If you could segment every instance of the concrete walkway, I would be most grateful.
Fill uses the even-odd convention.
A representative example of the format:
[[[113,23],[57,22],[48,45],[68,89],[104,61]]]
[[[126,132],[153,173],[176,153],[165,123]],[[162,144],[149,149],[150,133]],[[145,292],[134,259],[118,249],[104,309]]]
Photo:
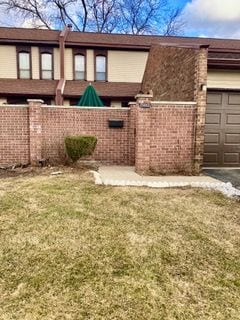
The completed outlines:
[[[231,183],[225,183],[218,180],[212,177],[203,175],[201,176],[142,176],[136,173],[134,167],[122,166],[101,166],[98,172],[92,171],[94,175],[95,180],[95,184],[101,185],[120,186],[141,186],[155,188],[189,187],[205,188],[208,189],[216,190],[230,197],[240,197],[240,191],[233,187]]]
[[[220,181],[209,176],[177,176],[179,175],[173,176],[142,176],[136,173],[134,167],[124,166],[100,166],[99,171],[100,177],[103,183],[103,184],[107,184],[121,181],[127,181],[128,183],[132,182],[137,181],[145,183],[153,182],[179,183],[207,183],[216,183]]]

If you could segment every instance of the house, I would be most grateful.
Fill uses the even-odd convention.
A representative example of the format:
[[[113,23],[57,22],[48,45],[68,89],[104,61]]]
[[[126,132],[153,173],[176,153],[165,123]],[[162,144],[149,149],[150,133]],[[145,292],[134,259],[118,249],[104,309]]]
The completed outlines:
[[[14,28],[0,28],[0,104],[24,104],[28,98],[42,98],[46,104],[54,104],[68,106],[75,105],[88,83],[92,83],[106,106],[126,107],[140,91],[153,90],[155,100],[170,101],[178,100],[191,101],[192,97],[187,95],[186,83],[194,90],[194,80],[190,71],[189,75],[186,69],[195,67],[189,54],[189,61],[185,54],[187,49],[208,48],[207,67],[207,102],[206,115],[204,154],[204,166],[240,166],[240,40],[233,40],[181,37],[145,36],[73,32],[70,26],[61,31]],[[185,74],[179,77],[178,66],[183,66],[180,49],[183,49]],[[173,51],[168,60],[169,50],[165,52],[158,48],[179,48],[177,55]],[[166,73],[166,61],[175,60]],[[180,86],[176,93],[176,85]]]

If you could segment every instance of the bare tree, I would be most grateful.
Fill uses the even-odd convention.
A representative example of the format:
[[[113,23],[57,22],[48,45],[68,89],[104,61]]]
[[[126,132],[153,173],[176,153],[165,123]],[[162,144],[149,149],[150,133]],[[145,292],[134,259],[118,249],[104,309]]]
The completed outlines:
[[[178,8],[176,9],[172,9],[167,12],[166,12],[165,16],[162,17],[163,25],[162,34],[167,36],[176,35],[180,34],[183,30],[185,26],[185,23],[182,17],[182,10]]]
[[[37,21],[38,21],[38,27],[40,28],[44,28],[51,29],[51,25],[49,17],[44,11],[43,8],[47,5],[47,1],[41,1],[41,6],[38,0],[33,0],[26,1],[22,0],[7,0],[5,1],[0,1],[0,6],[4,8],[7,13],[15,13],[17,17],[21,17],[24,19],[28,19],[32,21],[32,22]]]
[[[123,0],[123,1],[120,7],[121,11],[122,21],[122,28],[125,33],[140,34],[153,34],[174,35],[181,32],[183,27],[181,16],[181,10],[171,8],[168,0]]]
[[[60,26],[62,24],[65,26],[70,23],[71,23],[74,29],[78,31],[84,31],[86,27],[86,22],[83,22],[82,29],[80,29],[78,24],[75,21],[68,9],[77,1],[74,0],[49,0],[49,4],[54,5],[55,5],[57,10],[56,12],[57,14],[55,18],[58,18]],[[85,18],[84,16],[84,21],[87,20],[87,13]],[[85,4],[85,1],[83,0],[81,4]]]
[[[181,18],[181,9],[172,9],[168,2],[171,0],[27,0],[0,0],[0,9],[3,8],[10,14],[22,19],[24,27],[31,25],[34,27],[52,29],[59,29],[70,23],[73,25],[74,30],[81,31],[92,31],[110,33],[114,32],[118,33],[143,34],[161,34],[170,35],[177,34],[182,31],[183,25]]]
[[[119,8],[117,0],[87,0],[87,6],[89,14],[89,27],[91,31],[104,32],[111,33],[117,29],[118,25]]]

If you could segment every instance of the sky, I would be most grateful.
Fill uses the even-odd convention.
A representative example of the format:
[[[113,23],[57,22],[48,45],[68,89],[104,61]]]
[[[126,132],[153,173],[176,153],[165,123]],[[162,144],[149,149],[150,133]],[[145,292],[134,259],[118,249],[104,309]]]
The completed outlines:
[[[212,37],[223,38],[233,38],[240,39],[240,0],[177,0],[172,2],[178,4],[183,8],[184,19],[186,22],[185,31],[185,35],[190,36]]]
[[[214,37],[219,38],[233,38],[240,39],[240,0],[169,0],[170,4],[175,7],[182,7],[183,19],[185,22],[185,27],[183,35],[186,36]],[[11,24],[11,20],[8,16],[6,21],[5,15],[0,12],[0,24],[3,25],[3,18],[5,21],[4,25]]]

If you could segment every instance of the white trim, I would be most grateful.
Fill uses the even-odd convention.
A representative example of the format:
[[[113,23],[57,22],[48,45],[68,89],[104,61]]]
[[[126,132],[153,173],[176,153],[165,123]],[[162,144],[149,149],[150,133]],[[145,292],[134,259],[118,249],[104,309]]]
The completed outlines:
[[[186,101],[188,102],[182,101],[151,101],[151,104],[155,104],[168,105],[195,105],[197,104],[196,102],[192,102]]]
[[[240,61],[240,59],[238,58],[224,58],[212,57],[208,57],[208,60],[214,60],[229,61]]]
[[[137,94],[135,97],[135,99],[140,99],[149,98],[153,98],[153,94]]]
[[[63,96],[64,92],[64,91],[66,83],[66,79],[65,78],[62,86],[61,89],[61,93]]]
[[[45,102],[41,99],[27,99],[27,102],[30,103],[37,103],[42,104]]]
[[[219,166],[221,167],[202,167],[203,170],[240,170],[240,167],[223,167]]]
[[[230,90],[234,91],[238,91],[240,90],[240,86],[238,87],[227,87],[223,85],[224,86],[214,85],[207,85],[207,89],[212,89],[226,91],[232,91]]]

